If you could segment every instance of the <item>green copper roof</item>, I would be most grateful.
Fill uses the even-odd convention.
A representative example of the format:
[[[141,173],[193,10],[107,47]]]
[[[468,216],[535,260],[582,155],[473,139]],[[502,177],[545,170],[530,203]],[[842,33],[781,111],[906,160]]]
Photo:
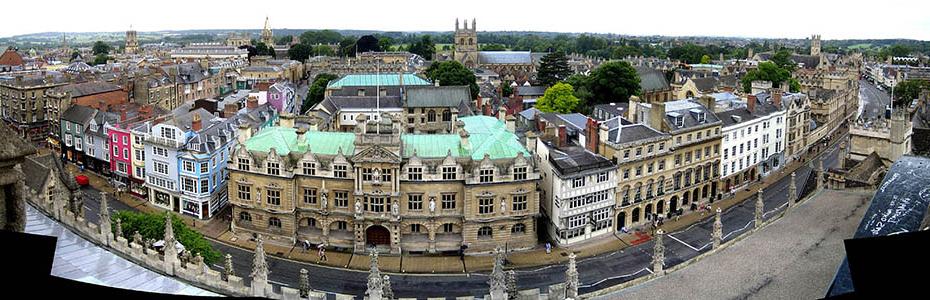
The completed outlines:
[[[418,135],[408,134],[401,137],[404,144],[404,157],[411,157],[415,150],[418,157],[445,157],[449,151],[456,157],[470,157],[475,160],[482,160],[486,153],[491,159],[508,158],[513,158],[519,153],[529,156],[528,152],[522,143],[520,143],[515,134],[506,130],[505,124],[495,118],[486,116],[473,116],[460,118],[465,124],[465,129],[469,134],[469,148],[463,148],[459,134],[444,134]]]
[[[354,74],[346,75],[329,83],[327,88],[341,88],[345,86],[375,86],[379,85],[384,86],[400,86],[400,76],[396,73],[386,73],[384,74]],[[403,76],[403,85],[432,85],[429,81],[411,73],[405,73]]]
[[[280,155],[286,155],[291,152],[304,153],[307,151],[308,145],[313,153],[332,155],[337,154],[340,148],[345,156],[351,156],[354,152],[355,133],[308,131],[306,134],[306,144],[297,145],[297,136],[295,128],[277,127],[270,127],[263,130],[245,142],[246,148],[251,151],[269,152],[271,148],[275,148],[275,151]]]
[[[465,130],[469,132],[469,147],[462,147],[460,135],[456,134],[402,134],[401,138],[403,143],[403,157],[407,158],[412,157],[415,151],[418,157],[429,158],[436,158],[445,157],[450,151],[453,157],[469,157],[475,160],[482,160],[486,153],[491,159],[512,158],[521,153],[528,157],[529,153],[513,132],[507,131],[504,123],[492,117],[484,116],[472,116],[460,118],[465,124]],[[341,132],[327,132],[311,131],[307,132],[307,143],[298,145],[296,132],[295,128],[275,127],[270,127],[263,130],[245,142],[246,148],[251,151],[269,152],[272,147],[280,155],[286,155],[291,152],[306,153],[308,145],[314,154],[336,155],[341,147],[343,155],[350,156],[354,154],[355,133]]]

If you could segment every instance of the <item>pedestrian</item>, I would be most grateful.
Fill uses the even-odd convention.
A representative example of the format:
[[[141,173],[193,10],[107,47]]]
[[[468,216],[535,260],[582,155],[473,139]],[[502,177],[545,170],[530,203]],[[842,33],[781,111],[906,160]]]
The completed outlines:
[[[318,250],[319,248],[318,254],[319,258],[318,259],[318,263],[322,262],[323,261],[327,261],[326,253],[325,252],[325,248],[323,244],[322,243],[318,245]]]
[[[546,242],[545,246],[546,250],[546,253],[549,254],[551,253],[551,244],[550,242]]]

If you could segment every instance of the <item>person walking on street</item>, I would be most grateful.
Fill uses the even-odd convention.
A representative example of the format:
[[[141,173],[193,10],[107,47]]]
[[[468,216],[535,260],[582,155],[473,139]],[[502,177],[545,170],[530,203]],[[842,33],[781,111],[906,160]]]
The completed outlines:
[[[545,246],[546,250],[546,253],[549,254],[551,253],[551,244],[550,242],[546,242]]]
[[[318,258],[318,263],[325,261],[327,261],[326,253],[325,252],[325,248],[323,244],[322,243],[318,245],[319,253],[318,251],[319,260]]]

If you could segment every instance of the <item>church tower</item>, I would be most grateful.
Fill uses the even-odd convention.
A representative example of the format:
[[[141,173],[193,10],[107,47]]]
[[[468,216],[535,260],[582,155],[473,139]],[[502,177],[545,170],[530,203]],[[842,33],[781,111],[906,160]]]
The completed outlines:
[[[814,35],[813,36],[812,34],[810,55],[813,56],[819,56],[821,52],[821,37],[818,33]]]
[[[134,54],[138,53],[139,47],[137,37],[137,31],[134,30],[133,31],[131,25],[129,30],[126,32],[126,36],[125,53],[130,54]]]
[[[472,19],[472,27],[469,29],[467,19],[464,23],[464,28],[460,28],[458,19],[456,19],[454,39],[454,46],[453,59],[461,63],[469,68],[473,68],[477,67],[478,61],[478,44],[476,27],[476,23],[474,19]]]
[[[261,42],[265,44],[265,45],[269,47],[273,47],[274,43],[273,33],[270,27],[268,18],[266,15],[266,19],[261,35]]]

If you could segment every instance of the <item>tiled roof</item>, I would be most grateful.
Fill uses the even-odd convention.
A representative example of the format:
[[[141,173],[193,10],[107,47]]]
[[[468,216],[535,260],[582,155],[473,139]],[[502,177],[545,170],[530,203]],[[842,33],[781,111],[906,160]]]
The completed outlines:
[[[615,122],[614,124],[608,124],[609,131],[608,132],[608,141],[618,144],[623,144],[647,139],[667,137],[670,135],[658,131],[644,124],[633,124],[617,126]],[[621,118],[617,118],[616,119],[621,120]]]
[[[74,105],[69,107],[66,111],[62,113],[60,119],[69,121],[73,123],[82,124],[86,124],[94,117],[98,110],[85,106],[79,105]]]
[[[524,96],[540,96],[544,95],[547,88],[543,86],[517,86],[516,89],[519,95]]]
[[[58,93],[70,93],[71,97],[75,98],[108,92],[119,90],[122,88],[118,85],[106,82],[87,82],[85,83],[70,84],[54,88],[51,92]]]
[[[326,88],[335,89],[347,86],[400,86],[401,75],[395,74],[350,74],[330,82]],[[406,73],[402,75],[403,79],[403,85],[431,85],[430,81],[411,73]]]
[[[656,91],[669,90],[670,86],[663,73],[653,68],[645,67],[640,66],[635,68],[640,78],[640,85],[641,89],[645,92],[652,91]]]
[[[549,155],[549,161],[555,168],[558,172],[560,176],[572,176],[586,171],[612,169],[617,166],[611,161],[600,155],[591,152],[584,148],[579,146],[571,146],[558,148],[546,143],[546,146],[550,148]]]

